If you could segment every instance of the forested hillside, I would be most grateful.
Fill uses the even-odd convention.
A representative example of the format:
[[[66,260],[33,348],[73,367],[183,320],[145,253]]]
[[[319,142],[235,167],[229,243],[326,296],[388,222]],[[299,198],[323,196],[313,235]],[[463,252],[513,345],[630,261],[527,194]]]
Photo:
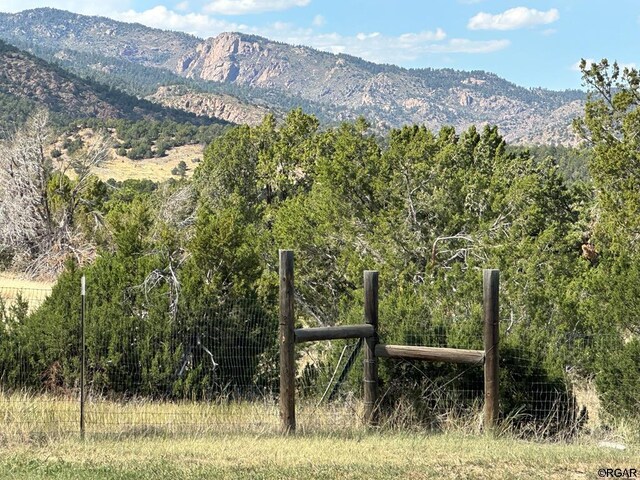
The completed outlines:
[[[387,341],[481,349],[481,268],[501,269],[503,412],[533,421],[538,402],[567,402],[568,376],[596,382],[605,415],[623,417],[637,414],[640,379],[640,290],[639,84],[636,70],[622,72],[605,62],[582,69],[592,93],[584,118],[575,125],[591,151],[587,181],[565,180],[551,151],[534,159],[528,151],[509,149],[496,127],[429,130],[422,125],[393,129],[380,141],[364,118],[324,130],[316,117],[295,109],[279,124],[269,115],[258,127],[235,126],[211,143],[193,179],[159,185],[149,182],[103,183],[90,176],[91,152],[86,152],[74,178],[42,168],[46,182],[32,181],[30,192],[35,223],[18,224],[5,207],[17,196],[18,187],[7,174],[7,160],[25,141],[38,145],[41,129],[31,121],[18,137],[1,149],[0,232],[2,262],[7,266],[56,259],[68,262],[52,295],[35,314],[13,311],[10,331],[0,339],[0,369],[8,380],[16,367],[39,373],[59,361],[67,386],[75,383],[77,350],[63,340],[76,333],[77,321],[64,315],[64,305],[76,307],[79,275],[85,273],[93,286],[94,322],[103,322],[105,329],[92,348],[111,355],[95,374],[95,387],[107,392],[134,386],[115,382],[124,365],[115,340],[123,326],[143,322],[153,335],[196,340],[209,307],[242,298],[264,311],[274,307],[278,283],[277,252],[280,247],[295,250],[299,319],[309,325],[361,322],[362,270],[380,270],[382,337]],[[141,360],[138,383],[142,395],[165,396],[167,392],[153,391],[154,378],[171,378],[188,343],[174,350],[141,341],[128,346]],[[455,382],[465,378],[466,371],[439,367],[416,374],[397,364],[384,364],[381,379],[389,386],[388,401],[401,398],[409,386],[429,381]],[[212,395],[210,373],[203,367],[194,368],[174,383],[171,395]],[[247,359],[247,378],[270,384],[274,371],[257,369],[257,358]],[[19,339],[27,339],[30,365],[15,367],[12,357]],[[254,326],[256,338],[275,327],[267,323]],[[528,388],[534,380],[549,386],[547,391]],[[94,251],[83,257],[78,248],[63,250],[70,244]],[[35,373],[28,383],[38,386],[42,379]],[[219,327],[232,332],[233,323]]]
[[[133,120],[148,119],[168,119],[196,124],[216,123],[215,119],[199,117],[180,110],[170,109],[148,101],[142,100],[118,90],[90,80],[82,79],[56,66],[46,62],[26,52],[20,50],[0,40],[0,93],[5,99],[6,106],[0,110],[1,117],[6,123],[6,117],[12,115],[13,109],[17,107],[18,111],[30,109],[29,105],[44,107],[66,119],[90,117],[103,119],[112,118],[124,118]],[[222,121],[216,121],[222,125],[227,123]]]

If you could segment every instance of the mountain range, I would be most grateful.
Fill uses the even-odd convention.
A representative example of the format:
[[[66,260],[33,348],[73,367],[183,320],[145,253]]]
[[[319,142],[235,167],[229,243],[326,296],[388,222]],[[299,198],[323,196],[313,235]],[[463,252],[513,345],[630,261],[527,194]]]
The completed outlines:
[[[579,90],[555,91],[520,87],[494,74],[482,71],[467,72],[450,69],[406,69],[391,65],[381,65],[343,54],[337,55],[302,46],[294,46],[243,33],[224,33],[204,40],[184,33],[161,30],[99,17],[89,17],[49,8],[42,8],[13,14],[0,13],[0,38],[57,66],[40,63],[38,68],[52,68],[85,82],[93,82],[151,102],[187,112],[194,117],[216,117],[235,123],[257,124],[265,113],[273,112],[279,117],[293,107],[301,107],[327,124],[364,117],[378,130],[409,124],[424,124],[433,129],[449,124],[461,130],[471,125],[496,124],[509,142],[515,144],[572,144],[577,141],[571,127],[572,119],[583,114],[585,94]],[[4,84],[7,68],[0,66],[0,92],[17,94]],[[105,99],[97,97],[94,109],[97,113],[108,111],[97,102]],[[46,77],[41,76],[37,88],[46,90]],[[28,82],[26,75],[18,76],[17,83]],[[91,115],[91,107],[81,112]]]

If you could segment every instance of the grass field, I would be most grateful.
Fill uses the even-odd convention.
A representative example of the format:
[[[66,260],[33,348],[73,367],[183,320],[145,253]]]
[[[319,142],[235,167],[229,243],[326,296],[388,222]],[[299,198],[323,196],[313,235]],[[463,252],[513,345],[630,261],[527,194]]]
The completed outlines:
[[[298,435],[287,437],[275,435],[228,435],[191,438],[131,438],[81,441],[70,439],[33,444],[3,445],[0,449],[0,477],[15,479],[203,479],[208,478],[243,479],[302,479],[396,478],[411,479],[446,478],[508,479],[512,478],[543,479],[557,478],[564,479],[597,478],[600,468],[640,469],[640,453],[633,449],[621,451],[585,444],[539,444],[515,440],[451,434],[384,434],[363,432],[357,435]]]
[[[197,144],[195,145],[185,145],[171,148],[164,157],[133,160],[117,154],[116,149],[111,149],[109,160],[94,168],[93,173],[101,179],[105,181],[112,178],[118,181],[133,179],[141,180],[145,179],[160,182],[173,178],[179,179],[170,172],[183,160],[187,165],[186,177],[190,177],[197,165],[196,159],[201,160],[203,155],[204,146]],[[85,145],[91,145],[95,144],[97,137],[92,129],[87,128],[80,131],[75,137],[80,137]],[[70,160],[62,145],[62,138],[50,148],[55,148],[64,153],[57,161],[56,168],[60,168],[64,164],[68,164]],[[112,139],[121,142],[112,132]],[[73,171],[67,171],[68,175],[73,176]]]
[[[50,290],[55,282],[36,281],[23,278],[7,273],[0,273],[0,289],[31,290]]]
[[[234,403],[177,403],[134,401],[123,403],[91,398],[86,408],[87,433],[85,442],[79,440],[77,397],[14,394],[0,396],[0,478],[23,479],[82,479],[311,478],[487,478],[597,478],[599,468],[640,468],[640,450],[638,443],[625,442],[625,450],[601,446],[596,436],[586,435],[569,443],[524,442],[505,434],[497,438],[462,429],[452,429],[442,433],[426,433],[415,428],[401,431],[395,429],[368,430],[359,423],[356,403],[328,411],[300,402],[298,413],[299,433],[288,437],[280,435],[277,404],[273,401]]]
[[[142,399],[129,399],[125,402],[108,400],[89,394],[85,408],[86,433],[88,437],[99,438],[118,436],[154,435],[171,436],[218,435],[242,432],[256,435],[271,434],[279,431],[278,403],[273,399],[246,401],[187,401],[173,402]],[[79,434],[79,392],[61,392],[60,394],[0,393],[0,443],[21,443],[43,438],[62,438]],[[329,408],[325,406],[318,408],[311,402],[299,401],[297,407],[300,431],[317,433],[354,432],[361,430],[361,402],[344,402]]]
[[[149,179],[153,181],[164,181],[172,178],[179,179],[170,172],[183,160],[188,168],[185,176],[190,177],[197,165],[193,160],[202,158],[203,147],[199,145],[186,145],[179,147],[173,148],[167,152],[167,156],[160,158],[133,160],[113,153],[112,159],[95,168],[95,174],[101,179],[106,181],[110,178],[120,181],[128,179]]]
[[[0,297],[7,307],[14,302],[18,295],[29,302],[29,308],[33,309],[38,307],[50,293],[54,284],[53,282],[37,281],[27,279],[7,273],[0,273]]]

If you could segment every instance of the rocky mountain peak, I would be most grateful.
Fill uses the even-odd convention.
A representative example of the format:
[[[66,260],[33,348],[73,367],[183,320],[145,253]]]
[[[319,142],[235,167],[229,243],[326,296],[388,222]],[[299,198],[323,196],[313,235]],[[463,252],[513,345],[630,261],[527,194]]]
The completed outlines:
[[[240,73],[241,67],[238,56],[250,56],[262,53],[268,56],[268,51],[256,37],[247,36],[234,32],[224,32],[215,37],[207,39],[196,47],[195,51],[190,52],[183,56],[178,63],[177,73],[190,78],[205,78],[210,81],[223,82],[234,82]]]
[[[263,49],[260,41],[257,40],[258,37],[245,36],[239,33],[233,32],[224,32],[206,42],[212,44],[212,54],[221,57],[234,55],[239,53],[244,54],[249,54],[262,51]]]

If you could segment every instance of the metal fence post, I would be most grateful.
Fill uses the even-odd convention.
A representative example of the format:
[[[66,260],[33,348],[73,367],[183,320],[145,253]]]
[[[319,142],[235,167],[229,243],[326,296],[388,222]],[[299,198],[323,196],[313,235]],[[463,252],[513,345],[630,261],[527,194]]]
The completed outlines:
[[[86,304],[86,279],[84,274],[81,279],[81,360],[80,383],[80,436],[83,441],[85,437],[85,390],[86,352],[85,326]]]

